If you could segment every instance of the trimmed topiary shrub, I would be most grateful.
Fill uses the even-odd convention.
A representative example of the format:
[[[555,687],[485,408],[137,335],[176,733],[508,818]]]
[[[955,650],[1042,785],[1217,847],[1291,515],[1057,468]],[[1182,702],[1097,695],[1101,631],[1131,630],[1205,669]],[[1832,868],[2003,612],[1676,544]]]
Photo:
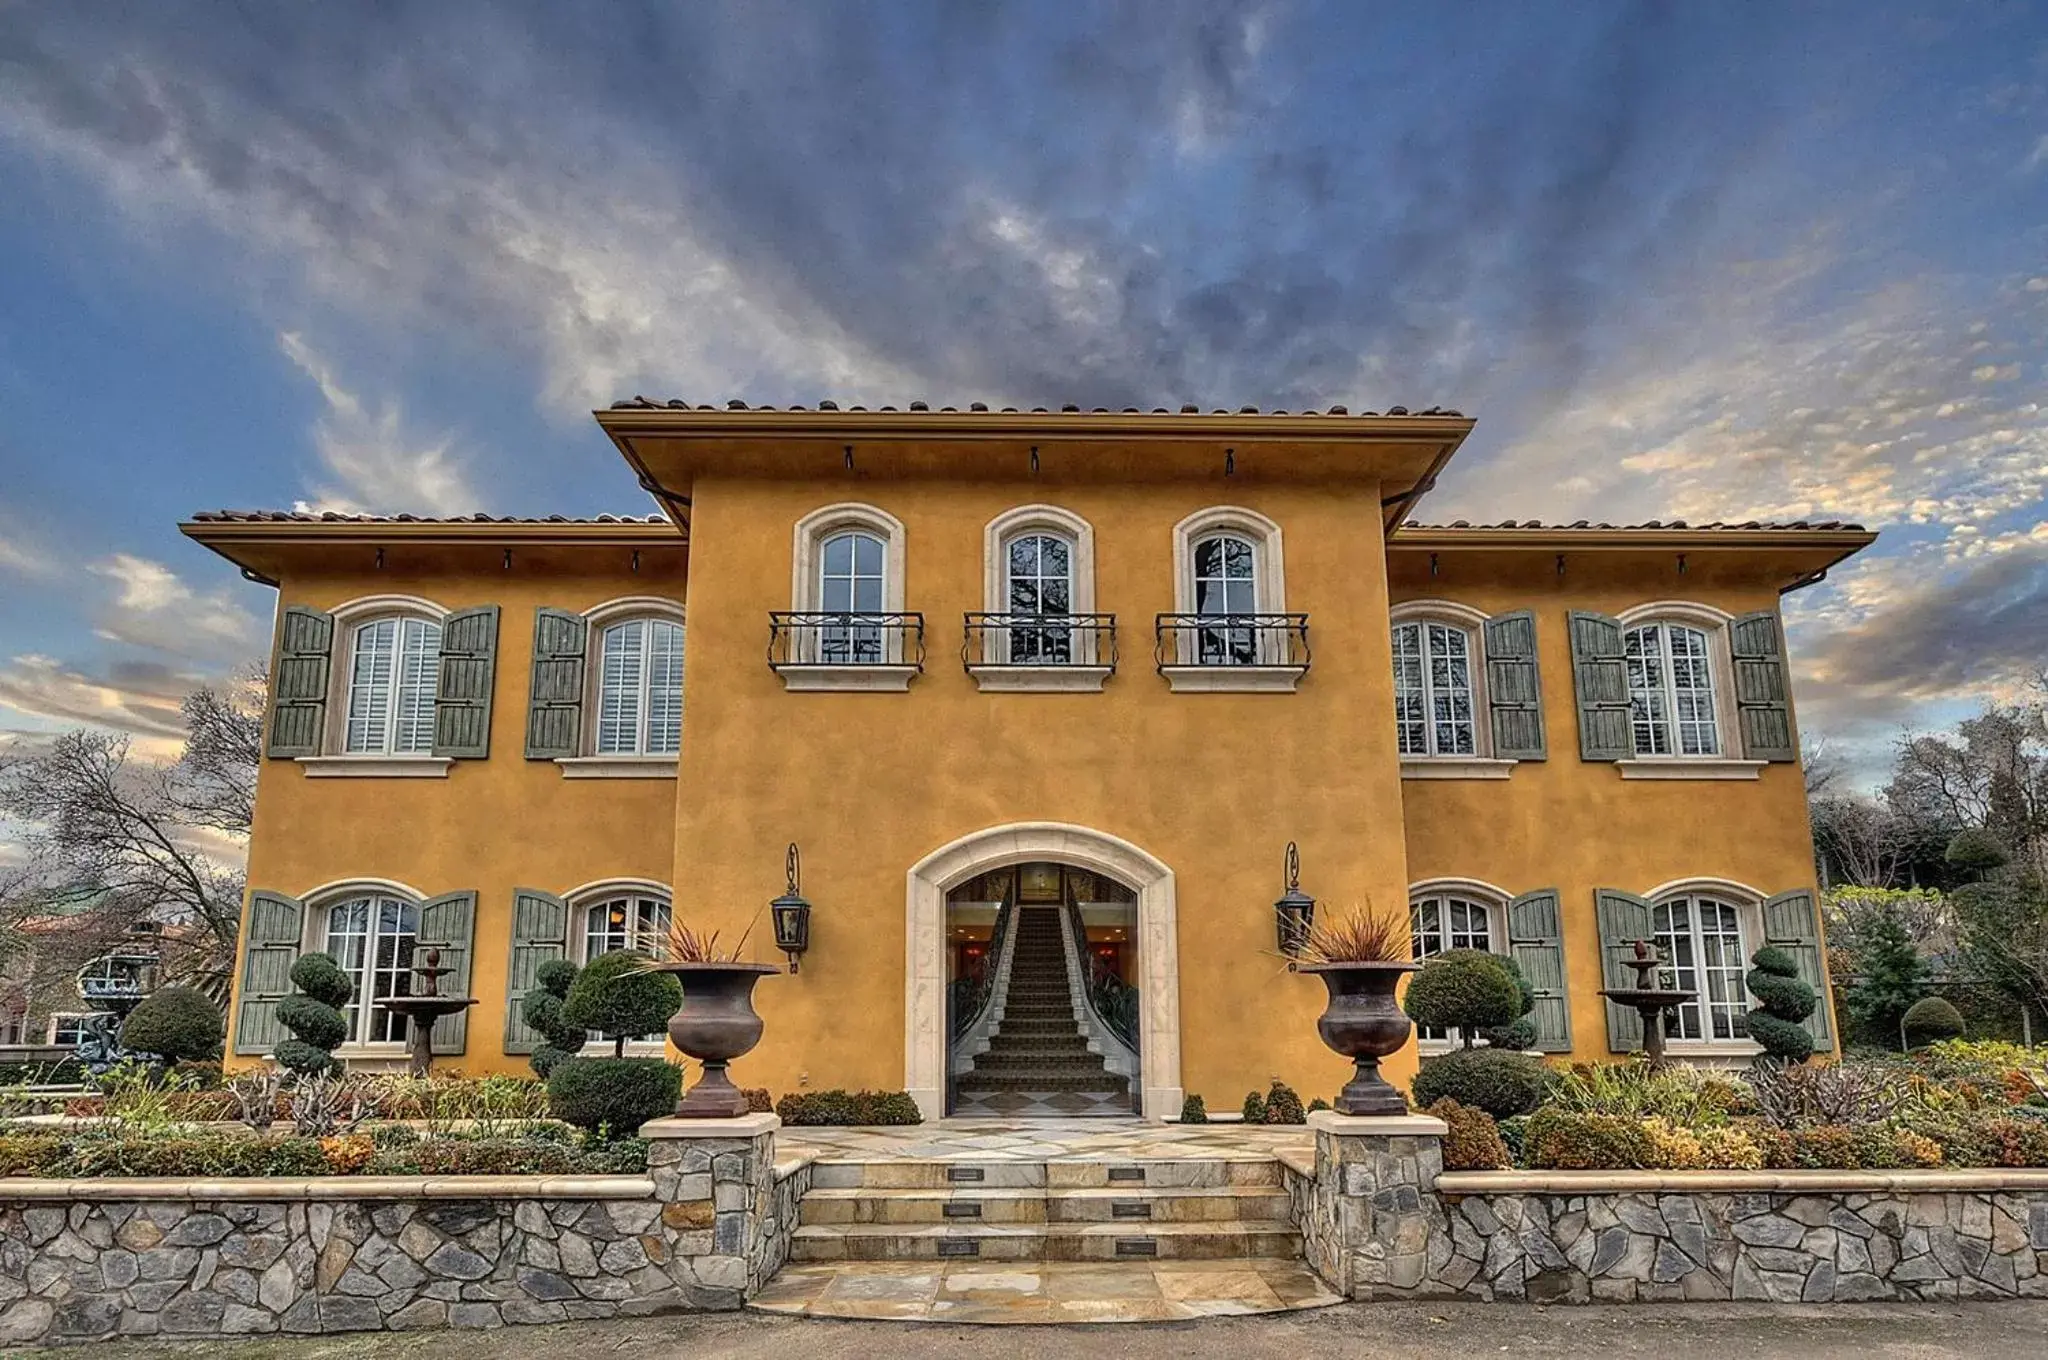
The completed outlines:
[[[1321,1097],[1316,1097],[1311,1100],[1307,1107],[1307,1112],[1326,1111],[1332,1108],[1329,1101]]]
[[[819,1092],[789,1093],[776,1103],[775,1111],[787,1126],[833,1126],[912,1125],[922,1123],[922,1116],[913,1099],[905,1092],[876,1092],[864,1090],[852,1094],[838,1088]]]
[[[1266,1122],[1267,1108],[1266,1098],[1259,1093],[1254,1091],[1247,1094],[1241,1107],[1242,1121],[1247,1124],[1262,1124]]]
[[[1485,1028],[1479,1038],[1492,1047],[1524,1051],[1534,1048],[1538,1037],[1535,1023],[1531,1017],[1537,998],[1534,990],[1511,955],[1494,956],[1515,982],[1520,998],[1517,1018],[1507,1025]]]
[[[184,1062],[218,1058],[223,1038],[222,1013],[212,1000],[196,989],[184,986],[168,986],[143,999],[123,1022],[121,1044],[132,1052],[152,1055],[166,1068]]]
[[[542,1036],[542,1041],[529,1058],[529,1064],[539,1077],[546,1079],[557,1065],[579,1052],[586,1040],[587,1030],[566,1020],[565,1011],[567,997],[579,971],[575,964],[565,959],[545,961],[536,971],[536,987],[526,993],[521,1002],[521,1015],[524,1022]]]
[[[1507,1049],[1477,1048],[1459,1049],[1424,1061],[1410,1087],[1415,1105],[1426,1106],[1446,1098],[1499,1119],[1531,1113],[1541,1101],[1548,1075],[1540,1059]]]
[[[1490,1170],[1506,1169],[1512,1165],[1510,1153],[1493,1118],[1483,1111],[1468,1108],[1451,1099],[1442,1099],[1428,1106],[1423,1113],[1443,1120],[1448,1127],[1442,1141],[1443,1169],[1447,1171]]]
[[[1955,835],[1948,844],[1945,854],[1947,862],[1964,871],[1980,875],[1988,873],[2003,866],[2011,860],[2010,852],[2000,837],[1985,828],[1966,828]]]
[[[332,1054],[348,1035],[348,1024],[341,1009],[354,997],[354,984],[327,953],[311,952],[301,955],[290,971],[289,978],[298,990],[279,1001],[276,1018],[295,1036],[279,1043],[272,1052],[280,1066],[305,1077],[340,1072],[343,1066]]]
[[[1205,1124],[1209,1122],[1203,1098],[1197,1094],[1190,1094],[1185,1097],[1180,1119],[1181,1124]]]
[[[1937,1041],[1959,1038],[1966,1032],[1966,1024],[1957,1009],[1944,998],[1931,996],[1923,998],[1908,1008],[1902,1020],[1902,1031],[1905,1045],[1908,1050],[1920,1048]]]
[[[1299,1125],[1305,1123],[1306,1112],[1298,1095],[1291,1087],[1275,1078],[1265,1098],[1265,1123],[1271,1125]]]
[[[616,1139],[633,1137],[644,1122],[674,1114],[681,1088],[682,1068],[658,1058],[567,1058],[556,1065],[547,1080],[550,1112],[569,1124]]]
[[[1746,1016],[1749,1036],[1770,1056],[1784,1063],[1804,1062],[1813,1053],[1813,1040],[1803,1022],[1814,1013],[1819,1001],[1814,989],[1799,978],[1795,959],[1782,949],[1766,945],[1752,954],[1752,968],[1745,977],[1746,987],[1760,1005]]]
[[[773,1113],[774,1103],[767,1088],[743,1088],[742,1093],[750,1113]]]
[[[615,1057],[622,1057],[626,1040],[660,1034],[683,1003],[680,982],[671,974],[645,971],[651,956],[630,950],[605,953],[580,970],[567,990],[562,1011],[563,1024],[585,1031],[595,1030],[615,1043]]]
[[[1452,950],[1429,958],[1409,982],[1401,1005],[1420,1026],[1442,1029],[1457,1028],[1464,1048],[1472,1048],[1483,1031],[1512,1026],[1522,1014],[1523,987],[1499,956],[1475,950]]]

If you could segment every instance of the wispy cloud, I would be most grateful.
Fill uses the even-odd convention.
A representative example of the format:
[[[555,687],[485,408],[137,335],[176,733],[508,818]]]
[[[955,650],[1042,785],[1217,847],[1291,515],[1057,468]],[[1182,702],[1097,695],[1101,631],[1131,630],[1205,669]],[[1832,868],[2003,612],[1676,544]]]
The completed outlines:
[[[315,445],[323,467],[322,479],[299,508],[322,510],[459,514],[485,508],[450,435],[421,436],[407,429],[398,403],[387,399],[373,408],[342,383],[331,364],[294,331],[278,336],[283,354],[318,387],[326,406],[314,429]]]
[[[155,663],[128,661],[118,662],[101,675],[89,674],[41,654],[24,654],[0,663],[0,707],[40,722],[97,727],[132,735],[139,754],[154,758],[172,758],[182,749],[183,729],[181,706],[184,696],[201,682],[197,675]]]
[[[126,553],[117,553],[89,565],[88,571],[112,584],[112,595],[94,610],[95,633],[104,640],[186,657],[211,660],[240,650],[245,654],[260,645],[263,629],[238,595],[226,588],[199,592],[163,563]]]

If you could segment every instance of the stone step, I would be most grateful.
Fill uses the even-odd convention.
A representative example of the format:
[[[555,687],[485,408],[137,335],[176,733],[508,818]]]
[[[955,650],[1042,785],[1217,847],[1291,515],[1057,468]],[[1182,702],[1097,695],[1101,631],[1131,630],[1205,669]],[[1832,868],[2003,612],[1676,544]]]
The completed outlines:
[[[958,1258],[1010,1261],[1038,1260],[1057,1261],[1140,1259],[1297,1259],[1301,1254],[1301,1235],[1283,1220],[1270,1222],[1056,1223],[1032,1224],[957,1223],[919,1224],[843,1224],[799,1226],[793,1233],[790,1259],[795,1262],[850,1260],[932,1260]]]
[[[1072,1069],[1102,1068],[1101,1055],[1089,1052],[1084,1043],[1078,1042],[1068,1046],[1017,1043],[995,1044],[975,1058],[976,1070],[987,1071],[1017,1068]]]
[[[955,1090],[964,1095],[995,1092],[1128,1094],[1126,1079],[1103,1072],[1036,1069],[1005,1069],[999,1072],[966,1074],[957,1081]]]
[[[1068,1188],[1024,1187],[983,1187],[966,1185],[941,1188],[878,1188],[812,1189],[800,1202],[800,1225],[864,1223],[972,1223],[1211,1222],[1256,1222],[1288,1228],[1289,1201],[1284,1189],[1272,1185],[1163,1188],[1112,1186]]]
[[[813,1191],[832,1189],[966,1189],[972,1188],[1103,1189],[1178,1189],[1200,1187],[1282,1187],[1281,1165],[1275,1158],[1250,1156],[1113,1160],[987,1161],[894,1158],[816,1161],[812,1170]]]

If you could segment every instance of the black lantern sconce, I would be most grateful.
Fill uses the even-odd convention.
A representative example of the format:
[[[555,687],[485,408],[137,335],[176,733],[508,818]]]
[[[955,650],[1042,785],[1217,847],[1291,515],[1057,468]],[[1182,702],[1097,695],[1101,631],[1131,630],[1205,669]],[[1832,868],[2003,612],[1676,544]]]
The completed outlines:
[[[1274,904],[1279,950],[1289,961],[1290,971],[1295,967],[1295,960],[1306,943],[1312,928],[1315,899],[1301,891],[1299,884],[1300,870],[1298,847],[1293,841],[1286,846],[1284,862],[1285,892]]]
[[[788,956],[790,974],[798,973],[800,956],[808,949],[812,906],[800,893],[801,864],[798,846],[793,841],[787,848],[785,865],[786,892],[769,903],[776,945]]]

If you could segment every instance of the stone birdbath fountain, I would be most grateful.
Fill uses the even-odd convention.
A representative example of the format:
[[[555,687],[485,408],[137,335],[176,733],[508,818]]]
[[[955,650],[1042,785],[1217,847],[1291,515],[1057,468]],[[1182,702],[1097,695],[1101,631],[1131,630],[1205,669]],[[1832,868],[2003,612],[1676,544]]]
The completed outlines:
[[[1662,1018],[1664,1013],[1696,998],[1696,991],[1656,987],[1655,974],[1662,963],[1649,941],[1638,940],[1633,943],[1633,954],[1621,961],[1636,972],[1635,987],[1602,989],[1599,994],[1619,1005],[1635,1009],[1642,1017],[1644,1053],[1652,1067],[1662,1067],[1665,1062],[1665,1036]]]
[[[440,965],[440,950],[427,949],[424,964],[415,964],[413,971],[421,977],[421,991],[411,995],[386,998],[377,1004],[393,1014],[407,1017],[410,1024],[408,1044],[409,1070],[414,1077],[425,1077],[429,1074],[432,1058],[431,1037],[434,1024],[439,1019],[478,1004],[475,998],[437,994],[437,982],[440,977],[457,970]]]

